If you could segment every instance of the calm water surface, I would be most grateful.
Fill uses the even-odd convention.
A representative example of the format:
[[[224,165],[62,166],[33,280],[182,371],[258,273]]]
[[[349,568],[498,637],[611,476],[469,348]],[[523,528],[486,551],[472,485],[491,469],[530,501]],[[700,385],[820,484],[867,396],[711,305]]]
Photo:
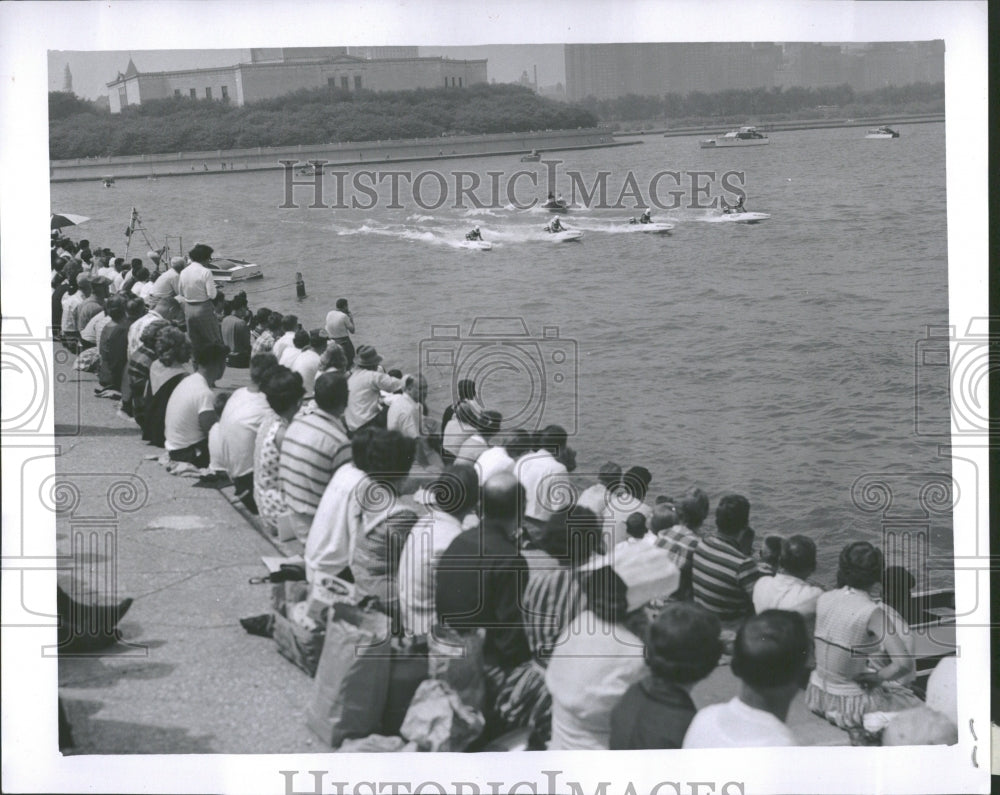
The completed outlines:
[[[113,190],[89,183],[52,185],[52,208],[93,217],[79,234],[122,252],[130,208],[136,206],[159,244],[168,235],[210,242],[218,252],[260,262],[266,278],[246,286],[252,305],[297,313],[307,327],[319,326],[337,297],[349,296],[358,324],[356,343],[374,343],[390,365],[413,372],[423,356],[434,416],[449,402],[453,371],[448,357],[476,376],[485,400],[525,424],[559,422],[574,432],[580,472],[592,472],[606,459],[647,466],[653,474],[652,494],[676,494],[700,484],[713,499],[732,489],[749,496],[757,534],[807,532],[820,542],[820,581],[830,582],[837,553],[846,539],[881,539],[881,514],[861,511],[852,501],[852,483],[870,473],[896,473],[903,479],[951,472],[936,440],[914,434],[914,347],[929,325],[947,323],[944,124],[903,126],[900,140],[867,141],[859,128],[775,133],[767,148],[700,151],[696,138],[646,137],[642,145],[559,154],[558,189],[570,197],[569,169],[580,172],[589,186],[598,170],[610,171],[609,195],[615,199],[630,169],[644,195],[656,171],[743,171],[749,209],[772,214],[756,226],[713,222],[712,212],[686,207],[653,215],[676,224],[670,236],[637,234],[623,223],[634,210],[575,209],[562,220],[585,231],[583,242],[554,245],[540,231],[550,216],[535,210],[420,208],[402,182],[401,209],[390,209],[387,182],[379,206],[370,210],[310,209],[311,189],[295,189],[300,209],[278,209],[285,196],[281,172],[120,181]],[[544,175],[544,166],[495,157],[392,166],[424,171],[506,172],[500,183],[523,166]],[[930,519],[931,551],[951,553],[951,520],[948,516]],[[475,222],[495,245],[491,252],[468,251],[454,245]],[[922,514],[915,488],[894,495],[893,512]],[[503,317],[522,318],[531,336],[515,337]],[[294,272],[303,272],[310,297],[295,300]],[[433,180],[423,184],[425,202],[437,197]],[[535,193],[522,178],[517,195],[525,200]],[[947,377],[937,381],[939,400],[946,401]],[[674,185],[666,179],[659,189],[664,201]],[[327,203],[333,202],[331,177],[327,177]],[[715,182],[708,199],[721,195]]]

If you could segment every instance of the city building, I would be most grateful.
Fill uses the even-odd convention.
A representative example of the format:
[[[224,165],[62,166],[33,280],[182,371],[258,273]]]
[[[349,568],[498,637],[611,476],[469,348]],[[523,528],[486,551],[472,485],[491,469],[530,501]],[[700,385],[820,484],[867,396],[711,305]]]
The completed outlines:
[[[944,48],[943,41],[845,44],[829,43],[736,43],[690,42],[664,43],[566,44],[565,49],[566,99],[577,102],[589,96],[598,99],[614,99],[625,95],[660,96],[669,93],[687,94],[694,91],[709,93],[733,89],[808,87],[814,88],[847,84],[857,92],[916,82],[942,82],[944,78]]]
[[[417,48],[364,48],[379,56],[370,58],[350,54],[342,48],[260,48],[251,50],[250,62],[232,66],[163,72],[140,72],[130,57],[126,70],[108,84],[111,113],[119,113],[124,107],[173,96],[224,101],[239,106],[304,89],[328,87],[348,91],[370,90],[375,92],[441,87],[463,87],[487,82],[487,60],[454,60],[441,57],[423,57],[391,54],[398,51],[408,52]]]

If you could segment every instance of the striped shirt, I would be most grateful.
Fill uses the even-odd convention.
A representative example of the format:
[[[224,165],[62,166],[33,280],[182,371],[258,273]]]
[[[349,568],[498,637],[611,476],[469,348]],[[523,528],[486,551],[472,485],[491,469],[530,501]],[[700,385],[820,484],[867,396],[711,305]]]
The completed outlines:
[[[530,571],[521,606],[524,629],[532,655],[542,666],[546,666],[560,635],[581,608],[581,596],[576,569],[561,565],[555,559],[543,554],[539,556],[545,562],[538,562],[533,568],[529,562]]]
[[[753,614],[752,596],[754,583],[762,574],[753,559],[739,550],[732,541],[715,534],[701,538],[693,553],[692,564],[692,579],[695,602],[714,612],[723,620],[735,619]]]
[[[282,488],[289,508],[298,513],[314,516],[332,475],[339,465],[351,460],[351,448],[342,419],[314,406],[300,411],[288,426],[281,448],[279,474]]]

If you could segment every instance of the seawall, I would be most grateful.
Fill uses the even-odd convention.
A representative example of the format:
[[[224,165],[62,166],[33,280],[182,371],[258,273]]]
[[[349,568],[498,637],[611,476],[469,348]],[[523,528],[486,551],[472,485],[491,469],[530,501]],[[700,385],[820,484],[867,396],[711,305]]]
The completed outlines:
[[[141,178],[281,169],[281,160],[307,161],[324,160],[330,166],[383,166],[388,163],[436,160],[474,156],[518,156],[534,150],[545,152],[632,145],[639,141],[617,141],[609,131],[597,128],[587,129],[440,137],[434,138],[311,145],[127,156],[114,156],[50,161],[50,182],[96,181],[109,177],[116,179]]]

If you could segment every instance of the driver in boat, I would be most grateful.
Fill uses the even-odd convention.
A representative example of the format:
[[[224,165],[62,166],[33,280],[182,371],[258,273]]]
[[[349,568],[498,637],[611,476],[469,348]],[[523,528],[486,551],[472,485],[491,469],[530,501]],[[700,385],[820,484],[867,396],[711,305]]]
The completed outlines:
[[[731,206],[727,204],[724,198],[722,200],[722,208],[723,214],[736,214],[746,212],[744,205],[744,197],[740,196],[736,204]]]
[[[482,236],[480,230],[477,225],[473,230],[466,234],[466,240],[473,241],[482,241]]]
[[[553,233],[557,233],[565,230],[558,218],[554,218],[549,225],[546,226],[546,231]]]
[[[644,224],[651,224],[651,215],[648,209],[639,217],[639,223]]]

